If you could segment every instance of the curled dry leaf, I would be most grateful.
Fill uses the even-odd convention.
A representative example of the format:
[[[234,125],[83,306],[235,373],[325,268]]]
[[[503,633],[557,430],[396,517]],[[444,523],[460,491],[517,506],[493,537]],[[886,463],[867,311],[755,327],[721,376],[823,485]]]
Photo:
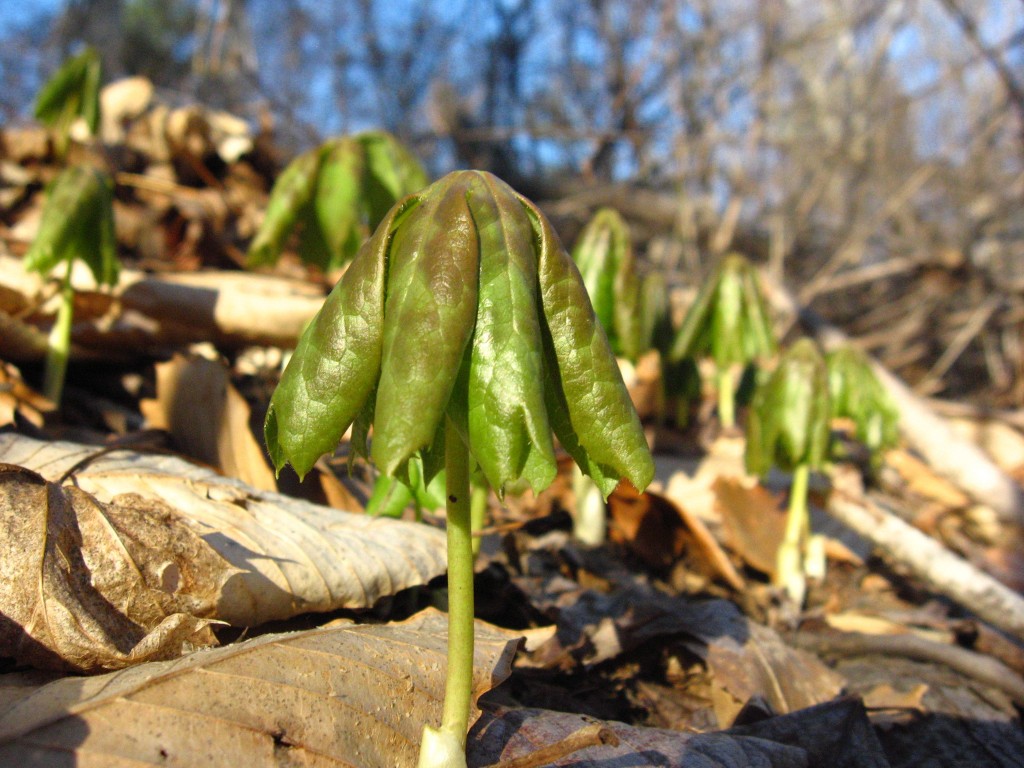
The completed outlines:
[[[207,617],[214,612],[219,588],[234,570],[188,528],[165,526],[171,511],[139,507],[129,495],[114,504],[102,505],[81,490],[49,483],[33,471],[0,463],[0,523],[4,531],[5,550],[0,561],[0,655],[13,657],[20,663],[45,668],[84,672],[118,668],[146,660],[173,658],[196,647],[215,643]]]
[[[112,451],[71,443],[45,443],[10,434],[0,435],[0,460],[30,468],[53,482],[63,477],[103,505],[122,502],[126,495],[142,506],[173,512],[168,523],[188,527],[234,568],[220,588],[212,617],[242,627],[306,613],[370,606],[383,597],[426,582],[445,571],[445,541],[443,532],[425,525],[356,515],[262,491],[175,458],[143,455],[129,451]]]
[[[239,644],[195,653],[176,661],[149,663],[99,677],[58,679],[10,702],[0,702],[0,765],[51,765],[70,756],[80,765],[176,765],[231,766],[303,765],[390,768],[415,765],[423,720],[440,720],[446,658],[446,618],[430,609],[405,622],[391,625],[354,625],[349,623],[296,633],[267,635]],[[516,634],[478,622],[474,666],[474,700],[507,677],[518,642]]]

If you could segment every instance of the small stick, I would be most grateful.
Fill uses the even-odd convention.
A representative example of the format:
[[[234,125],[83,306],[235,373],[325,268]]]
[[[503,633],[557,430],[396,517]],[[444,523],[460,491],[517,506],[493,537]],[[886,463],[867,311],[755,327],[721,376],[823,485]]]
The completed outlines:
[[[594,746],[605,745],[614,747],[619,745],[619,739],[606,725],[593,724],[584,727],[556,742],[521,757],[505,760],[486,766],[486,768],[538,768],[552,763],[580,750]]]
[[[862,654],[879,654],[889,656],[898,656],[922,661],[939,663],[1009,695],[1017,705],[1024,705],[1024,678],[996,659],[956,646],[943,644],[914,635],[873,635],[858,633],[830,633],[813,636],[805,634],[798,635],[796,643],[802,648],[821,654],[835,656],[854,656]]]
[[[909,570],[934,590],[952,599],[988,623],[1020,640],[1024,640],[1024,597],[949,550],[940,543],[902,520],[875,500],[860,504],[834,491],[827,508],[831,515],[868,540],[886,556]]]

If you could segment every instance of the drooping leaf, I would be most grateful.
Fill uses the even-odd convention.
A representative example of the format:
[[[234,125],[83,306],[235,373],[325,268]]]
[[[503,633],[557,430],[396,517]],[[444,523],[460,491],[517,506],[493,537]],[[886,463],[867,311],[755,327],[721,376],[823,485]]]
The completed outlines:
[[[362,203],[361,180],[366,172],[366,161],[355,141],[343,139],[332,144],[323,154],[315,196],[315,226],[319,231],[326,251],[324,263],[320,265],[325,271],[337,269],[352,260],[362,243],[381,220],[373,221],[368,229],[360,214]],[[397,197],[391,198],[392,204]]]
[[[867,358],[862,352],[848,345],[827,353],[826,357],[832,416],[848,418],[854,422],[857,437],[875,457],[884,449],[896,445],[898,438],[898,412],[887,392],[875,375]]]
[[[431,186],[404,218],[392,239],[383,332],[383,350],[374,419],[373,461],[388,475],[399,469],[415,452],[432,444],[443,419],[462,360],[473,333],[477,308],[480,241],[467,200],[468,175],[452,174]]]
[[[720,370],[735,364],[746,364],[758,358],[771,355],[775,349],[775,342],[768,313],[754,267],[740,254],[729,254],[724,257],[704,282],[693,305],[689,309],[672,347],[670,357],[673,361],[687,357],[712,357]]]
[[[367,222],[371,230],[376,227],[396,200],[427,187],[428,177],[422,166],[412,153],[391,134],[381,131],[370,131],[356,135],[356,139],[362,147],[365,160],[365,167],[363,183],[363,204],[366,210]]]
[[[116,285],[120,267],[117,257],[112,208],[113,182],[107,172],[85,165],[74,165],[63,170],[49,185],[39,231],[25,258],[26,269],[45,275],[59,264],[82,260],[89,268],[98,284]]]
[[[584,472],[594,478],[606,499],[623,476],[639,490],[645,489],[654,475],[654,466],[643,431],[606,337],[594,313],[578,270],[562,246],[548,220],[526,198],[521,198],[531,216],[538,248],[538,270],[544,320],[545,356],[545,394],[550,422],[557,437]]]
[[[250,267],[268,265],[276,262],[296,224],[304,216],[310,216],[322,155],[321,148],[316,148],[297,157],[283,170],[273,185],[265,217],[248,251],[247,262]]]
[[[277,471],[290,462],[300,476],[304,476],[320,456],[334,451],[341,437],[364,407],[377,382],[380,369],[383,338],[385,287],[388,268],[388,254],[393,223],[406,208],[397,205],[359,253],[302,336],[269,405],[265,423],[265,434],[269,452]]]
[[[89,47],[76,56],[66,61],[43,87],[38,95],[34,114],[39,121],[65,135],[76,118],[83,118],[91,134],[95,134],[99,126],[100,114],[99,92],[102,75],[100,58],[94,48]]]
[[[533,249],[533,230],[521,204],[509,188],[490,176],[481,175],[468,192],[470,210],[480,238],[479,299],[468,381],[468,427],[472,452],[492,487],[501,498],[506,491],[520,492],[525,481],[535,492],[547,487],[556,475],[556,464],[544,396],[542,339],[537,291],[537,259]]]
[[[818,470],[825,462],[829,438],[830,401],[825,363],[815,343],[809,339],[801,339],[783,355],[771,377],[755,392],[748,424],[746,463],[749,472],[763,477],[773,465],[789,472],[801,463]]]
[[[582,231],[572,252],[572,256],[578,267],[597,316],[608,337],[614,352],[635,361],[645,349],[651,337],[644,337],[642,331],[642,296],[628,226],[616,209],[604,208],[597,212]]]

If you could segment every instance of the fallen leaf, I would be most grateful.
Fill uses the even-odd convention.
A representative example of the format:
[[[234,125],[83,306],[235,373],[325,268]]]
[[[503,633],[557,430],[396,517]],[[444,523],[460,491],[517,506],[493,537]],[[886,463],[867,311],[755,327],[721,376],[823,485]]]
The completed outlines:
[[[117,504],[101,505],[81,490],[49,483],[31,470],[0,463],[0,524],[4,531],[5,550],[0,562],[0,655],[42,668],[87,672],[118,668],[148,660],[174,658],[195,648],[216,642],[208,626],[223,584],[234,570],[188,528],[166,526],[173,513],[152,509],[141,510],[126,496]]]
[[[760,485],[748,486],[735,478],[721,477],[712,483],[718,508],[729,536],[729,542],[735,551],[752,567],[766,574],[774,573],[777,550],[783,538],[786,522],[786,512],[778,497]]]
[[[926,683],[913,686],[909,691],[902,691],[895,689],[890,683],[880,683],[863,694],[864,707],[875,710],[889,709],[904,710],[915,710],[922,713],[926,712],[927,708],[924,703],[924,697],[930,689]]]
[[[267,635],[226,647],[198,652],[174,661],[144,664],[100,677],[58,679],[12,701],[0,703],[0,763],[7,765],[136,765],[143,764],[225,766],[307,765],[388,768],[415,765],[423,725],[440,722],[446,663],[446,617],[430,609],[401,624],[331,626],[303,632]],[[518,641],[512,632],[477,622],[474,667],[474,699],[507,678]]]
[[[907,484],[910,491],[935,501],[947,507],[957,509],[967,507],[970,503],[969,497],[951,482],[933,471],[929,466],[906,451],[898,449],[887,451],[884,459],[888,465],[894,467]]]
[[[277,490],[275,478],[265,458],[265,453],[250,430],[250,407],[231,383],[228,370],[221,361],[198,356],[187,357],[179,354],[167,362],[156,364],[156,399],[141,401],[140,408],[150,426],[170,432],[176,444],[186,455],[217,468],[226,475],[237,478],[256,488],[272,491]]]
[[[423,524],[355,515],[257,489],[173,457],[148,455],[63,442],[41,442],[13,434],[0,434],[0,460],[30,468],[50,480],[73,484],[102,504],[119,503],[127,494],[136,505],[174,511],[174,519],[192,530],[236,570],[222,587],[213,617],[238,626],[251,626],[304,613],[370,607],[381,598],[424,583],[445,572],[445,534],[440,530]]]
[[[25,384],[18,369],[13,365],[0,361],[0,427],[15,424],[17,416],[36,427],[42,427],[44,420],[44,414],[51,412],[54,406],[50,401]]]
[[[746,619],[732,603],[722,600],[693,601],[668,596],[640,583],[622,586],[609,593],[575,589],[567,579],[552,580],[547,597],[543,594],[536,607],[554,617],[557,628],[554,636],[518,662],[524,666],[565,669],[575,661],[589,666],[604,662],[654,639],[678,637],[686,649],[705,662],[713,684],[726,692],[742,705],[757,696],[767,701],[775,712],[786,713],[833,699],[842,688],[845,681],[810,654],[787,646],[774,631]],[[535,587],[527,592],[536,595],[540,591]]]
[[[888,768],[888,762],[860,703],[852,700],[841,700],[728,731],[696,734],[664,729],[636,727],[614,722],[601,723],[618,738],[618,744],[587,747],[548,765],[564,768],[633,768],[637,766],[664,766],[668,768],[805,768],[809,766],[828,765],[834,768]],[[559,741],[599,721],[582,715],[534,709],[499,708],[486,711],[471,731],[467,751],[470,765],[484,765],[524,757],[542,747]]]

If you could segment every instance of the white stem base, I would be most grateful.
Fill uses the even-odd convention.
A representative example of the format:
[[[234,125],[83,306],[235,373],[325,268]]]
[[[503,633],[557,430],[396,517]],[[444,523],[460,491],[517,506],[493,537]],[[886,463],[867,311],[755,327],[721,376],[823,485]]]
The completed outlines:
[[[464,745],[457,737],[446,731],[424,726],[417,768],[467,768]]]

